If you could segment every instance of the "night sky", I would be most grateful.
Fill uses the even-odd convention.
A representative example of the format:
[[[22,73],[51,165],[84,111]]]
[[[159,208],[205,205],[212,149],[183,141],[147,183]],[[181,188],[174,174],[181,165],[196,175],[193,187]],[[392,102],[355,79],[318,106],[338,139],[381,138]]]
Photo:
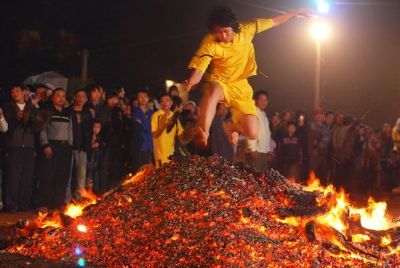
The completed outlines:
[[[165,79],[184,80],[187,74],[186,66],[206,31],[204,24],[209,10],[216,5],[230,5],[241,20],[259,17],[270,17],[278,14],[243,3],[247,1],[254,4],[281,9],[292,9],[302,7],[312,7],[314,1],[264,0],[135,0],[128,1],[74,0],[38,0],[34,1],[2,0],[0,4],[1,19],[0,58],[0,88],[23,81],[27,76],[49,70],[54,70],[68,77],[79,77],[81,70],[81,50],[86,47],[89,51],[89,77],[111,89],[119,85],[125,85],[128,90],[147,85],[154,88],[160,87]],[[334,6],[329,18],[332,24],[333,34],[323,45],[322,88],[322,105],[328,109],[348,112],[357,117],[369,111],[365,121],[376,127],[385,121],[392,123],[400,114],[400,11],[400,1],[356,0],[341,0]],[[271,94],[269,112],[302,109],[308,111],[312,110],[315,63],[315,43],[309,33],[309,23],[296,18],[289,23],[257,36],[254,42],[260,72],[269,75],[268,79],[260,75],[250,80],[255,90],[266,89]]]

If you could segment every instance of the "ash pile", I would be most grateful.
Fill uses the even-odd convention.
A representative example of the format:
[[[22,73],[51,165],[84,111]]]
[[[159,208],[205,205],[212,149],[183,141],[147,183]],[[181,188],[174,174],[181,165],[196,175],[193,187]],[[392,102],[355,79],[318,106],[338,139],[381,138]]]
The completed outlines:
[[[178,163],[174,162],[126,181],[94,205],[86,207],[83,214],[75,219],[64,219],[61,227],[49,225],[38,228],[28,228],[29,223],[14,227],[19,236],[6,251],[34,258],[42,258],[63,263],[75,263],[84,259],[85,265],[104,267],[130,267],[181,266],[206,267],[210,266],[273,267],[297,266],[304,267],[370,267],[394,267],[400,265],[396,247],[396,239],[383,246],[380,239],[390,233],[394,239],[398,234],[397,228],[381,232],[374,232],[364,229],[354,221],[352,229],[371,238],[367,241],[355,242],[350,236],[316,220],[319,215],[324,215],[330,208],[329,198],[319,191],[306,191],[302,186],[288,180],[274,171],[263,175],[229,164],[219,157],[202,158],[193,156]],[[297,219],[296,225],[290,223],[290,219]],[[303,223],[299,223],[298,219],[304,219]]]

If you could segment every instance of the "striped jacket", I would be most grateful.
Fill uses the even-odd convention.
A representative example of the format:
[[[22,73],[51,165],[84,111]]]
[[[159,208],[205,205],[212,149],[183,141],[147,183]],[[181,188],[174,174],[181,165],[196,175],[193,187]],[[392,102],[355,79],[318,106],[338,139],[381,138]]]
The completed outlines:
[[[62,109],[62,111],[58,111],[52,106],[48,108],[49,114],[49,122],[47,126],[40,134],[40,142],[43,148],[44,147],[48,146],[51,140],[60,141],[66,141],[69,145],[73,146],[73,130],[71,116],[67,109]]]

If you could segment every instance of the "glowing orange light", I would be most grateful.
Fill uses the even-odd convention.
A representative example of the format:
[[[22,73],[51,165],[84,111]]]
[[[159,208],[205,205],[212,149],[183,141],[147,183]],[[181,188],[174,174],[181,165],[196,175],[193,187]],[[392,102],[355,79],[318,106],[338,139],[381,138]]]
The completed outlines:
[[[89,230],[88,229],[85,225],[81,224],[80,224],[78,225],[77,226],[77,230],[80,232],[85,233]]]

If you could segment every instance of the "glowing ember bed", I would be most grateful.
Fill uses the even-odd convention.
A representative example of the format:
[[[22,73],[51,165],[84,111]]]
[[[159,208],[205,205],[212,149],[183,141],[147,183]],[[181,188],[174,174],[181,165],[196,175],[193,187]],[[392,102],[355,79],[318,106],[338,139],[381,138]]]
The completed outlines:
[[[149,168],[137,174],[107,195],[98,200],[88,194],[88,202],[67,208],[65,214],[41,215],[36,220],[22,223],[15,227],[14,238],[8,241],[6,252],[36,258],[43,258],[60,263],[73,263],[79,266],[122,267],[194,266],[275,267],[295,266],[302,267],[400,267],[400,225],[391,221],[385,213],[386,205],[370,200],[368,207],[362,209],[353,207],[343,193],[336,193],[333,187],[322,188],[315,179],[306,188],[286,179],[273,171],[266,175],[253,173],[242,168],[232,166],[217,157],[205,158],[193,157],[180,163],[173,163],[154,171]]]

